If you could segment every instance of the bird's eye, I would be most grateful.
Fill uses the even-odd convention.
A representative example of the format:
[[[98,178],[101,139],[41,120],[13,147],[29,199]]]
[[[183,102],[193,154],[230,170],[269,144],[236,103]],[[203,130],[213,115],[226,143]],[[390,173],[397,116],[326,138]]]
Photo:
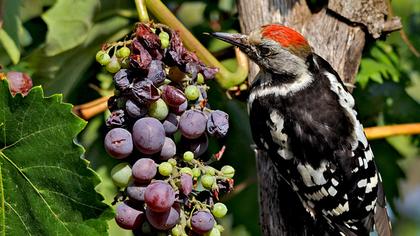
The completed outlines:
[[[269,48],[265,47],[262,47],[258,50],[260,51],[260,55],[263,56],[267,56],[271,54],[271,50]]]

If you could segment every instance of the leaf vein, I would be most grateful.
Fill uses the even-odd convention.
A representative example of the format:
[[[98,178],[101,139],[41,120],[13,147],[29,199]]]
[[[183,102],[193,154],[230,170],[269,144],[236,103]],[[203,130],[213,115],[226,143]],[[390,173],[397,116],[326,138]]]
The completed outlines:
[[[71,235],[71,231],[67,228],[66,224],[62,221],[61,220],[57,215],[51,208],[51,207],[39,191],[36,187],[31,181],[21,170],[16,164],[3,153],[0,150],[0,156],[1,156],[11,164],[22,176],[36,192],[47,207],[48,209],[53,215],[57,220],[59,222],[63,225],[67,232],[68,231]]]

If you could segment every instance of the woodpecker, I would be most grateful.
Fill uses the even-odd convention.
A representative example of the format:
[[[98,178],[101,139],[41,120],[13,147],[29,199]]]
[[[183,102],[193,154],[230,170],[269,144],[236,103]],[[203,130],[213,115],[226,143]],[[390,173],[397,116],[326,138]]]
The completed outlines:
[[[291,28],[277,24],[269,24],[255,30],[248,35],[216,32],[211,35],[238,47],[252,60],[259,65],[260,70],[250,87],[250,93],[248,101],[251,128],[253,139],[258,148],[267,152],[273,160],[282,177],[296,193],[308,213],[315,219],[322,218],[327,226],[327,235],[369,235],[374,226],[380,236],[391,235],[391,228],[385,206],[385,198],[380,177],[371,148],[363,131],[363,126],[358,120],[353,97],[347,90],[337,73],[327,61],[313,52],[307,40],[300,34]]]

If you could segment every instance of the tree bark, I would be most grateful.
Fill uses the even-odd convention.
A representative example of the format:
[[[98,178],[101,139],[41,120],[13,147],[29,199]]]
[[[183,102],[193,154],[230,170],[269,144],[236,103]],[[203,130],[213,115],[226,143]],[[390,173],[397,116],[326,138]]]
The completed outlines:
[[[376,39],[385,33],[401,29],[401,23],[398,18],[387,19],[388,5],[386,0],[342,0],[316,1],[327,3],[315,12],[309,8],[306,0],[260,0],[256,1],[242,0],[237,0],[241,28],[244,33],[248,33],[254,29],[269,23],[279,23],[294,28],[305,36],[316,53],[328,61],[346,83],[353,83],[358,69],[365,43],[367,38]],[[302,206],[297,196],[287,184],[280,178],[271,160],[265,152],[256,150],[256,158],[259,183],[260,218],[262,234],[275,236],[284,235],[322,235],[322,232],[317,232],[317,227]],[[258,68],[254,63],[250,63],[250,82],[258,72]]]

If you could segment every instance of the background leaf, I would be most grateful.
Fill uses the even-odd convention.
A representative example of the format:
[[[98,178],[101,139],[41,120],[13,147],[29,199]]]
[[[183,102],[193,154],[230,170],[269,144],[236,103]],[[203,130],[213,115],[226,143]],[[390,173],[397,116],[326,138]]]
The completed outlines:
[[[63,0],[58,0],[54,6],[42,16],[47,25],[49,30],[47,34],[46,47],[45,49],[48,56],[53,56],[76,46],[83,42],[88,37],[88,33],[91,28],[95,9],[99,6],[99,0],[91,0],[87,1],[83,0],[75,0],[71,1]],[[67,13],[71,12],[71,14]]]
[[[82,147],[74,143],[74,137],[85,127],[85,122],[71,113],[71,104],[62,104],[60,94],[44,99],[41,87],[35,87],[25,98],[18,94],[15,98],[9,94],[7,81],[0,81],[0,88],[0,193],[0,200],[1,204],[0,213],[0,234],[5,235],[105,235],[107,231],[106,220],[112,217],[112,212],[106,204],[102,203],[103,197],[93,190],[100,181],[97,175],[87,166],[87,162],[81,157],[84,151]]]

